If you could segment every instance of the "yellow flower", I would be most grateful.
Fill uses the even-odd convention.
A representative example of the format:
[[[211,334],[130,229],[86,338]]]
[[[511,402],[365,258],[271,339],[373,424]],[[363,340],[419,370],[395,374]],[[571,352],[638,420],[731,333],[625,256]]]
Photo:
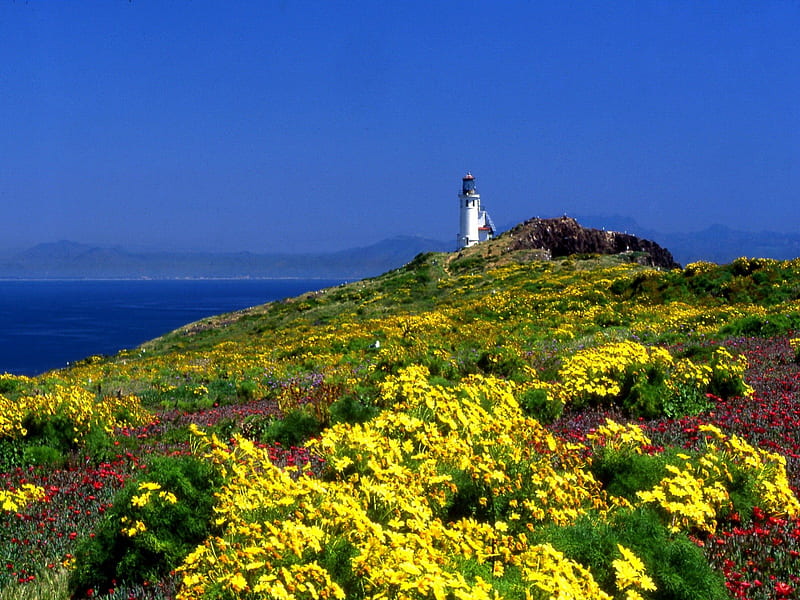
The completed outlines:
[[[241,573],[237,572],[230,580],[230,585],[235,592],[240,592],[247,588],[247,582]]]
[[[623,545],[619,544],[617,546],[619,551],[622,555],[622,559],[616,559],[612,562],[616,575],[616,585],[619,590],[623,591],[630,587],[637,587],[647,591],[655,591],[656,587],[653,581],[645,572],[645,567],[642,561],[631,551]]]
[[[145,525],[142,521],[138,520],[130,527],[122,529],[122,532],[129,537],[133,537],[147,530]],[[123,522],[127,521],[123,517]]]
[[[148,502],[150,497],[149,493],[144,493],[146,494],[141,494],[132,498],[131,501],[132,506],[137,507],[141,507],[145,506]]]
[[[155,482],[141,482],[138,487],[139,490],[156,491],[161,489],[161,485]]]
[[[177,498],[173,492],[162,491],[157,495],[165,501],[171,504],[175,504],[178,502]]]

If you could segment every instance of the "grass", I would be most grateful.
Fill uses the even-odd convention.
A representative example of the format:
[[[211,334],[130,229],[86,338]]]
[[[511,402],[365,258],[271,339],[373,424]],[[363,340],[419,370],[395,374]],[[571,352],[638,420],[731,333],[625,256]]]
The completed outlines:
[[[67,600],[70,596],[68,588],[69,570],[65,568],[50,570],[44,570],[38,574],[33,581],[9,586],[0,589],[0,600]]]

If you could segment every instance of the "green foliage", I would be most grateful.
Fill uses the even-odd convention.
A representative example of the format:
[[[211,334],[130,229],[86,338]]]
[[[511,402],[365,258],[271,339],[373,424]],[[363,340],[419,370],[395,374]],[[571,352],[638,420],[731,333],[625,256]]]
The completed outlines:
[[[274,417],[257,414],[247,416],[241,424],[241,432],[244,437],[253,440],[261,440],[265,435],[270,426],[275,421]],[[186,431],[187,439],[191,437],[187,428]]]
[[[85,453],[88,458],[93,464],[97,464],[105,462],[111,462],[119,450],[115,447],[113,438],[102,428],[98,427],[88,432],[83,440]]]
[[[491,497],[491,493],[487,494],[486,485],[474,479],[464,469],[457,469],[449,473],[453,483],[456,487],[456,491],[453,495],[447,507],[447,521],[456,521],[463,518],[472,518],[482,522],[487,522],[490,517],[490,508],[486,502],[480,502],[482,497]]]
[[[226,417],[221,419],[214,425],[207,428],[208,432],[215,434],[221,439],[228,440],[240,432],[240,425],[237,419]]]
[[[13,439],[9,438],[0,438],[0,469],[4,472],[11,471],[25,464],[24,459],[24,445]]]
[[[188,446],[191,440],[195,438],[188,425],[183,425],[179,426],[173,422],[162,435],[162,441],[167,445]]]
[[[503,346],[499,346],[481,351],[477,359],[476,364],[484,374],[513,379],[516,374],[525,366],[525,362],[515,349]]]
[[[0,394],[10,395],[18,391],[22,386],[22,382],[18,379],[10,376],[4,375],[6,376],[0,375]]]
[[[59,468],[64,465],[66,458],[61,450],[45,445],[37,445],[27,444],[22,447],[22,460],[25,465],[33,466]]]
[[[245,401],[255,400],[257,396],[258,385],[255,381],[251,380],[245,380],[240,383],[237,388],[237,393],[240,398]]]
[[[70,597],[67,588],[69,572],[66,568],[42,568],[36,573],[34,581],[0,588],[0,600],[65,600]]]
[[[709,344],[689,343],[684,346],[685,347],[677,348],[673,351],[673,356],[676,358],[686,358],[696,362],[709,362],[717,349],[717,345]]]
[[[555,392],[531,388],[531,365],[540,381],[554,383],[565,358],[584,346],[634,339],[655,343],[687,341],[691,344],[674,357],[713,362],[713,347],[697,341],[724,335],[770,335],[800,328],[800,315],[790,301],[800,296],[799,264],[741,259],[728,266],[700,264],[667,273],[619,263],[616,258],[585,256],[535,263],[507,254],[500,263],[488,251],[465,253],[451,261],[441,255],[421,255],[402,268],[379,277],[267,305],[233,316],[207,319],[199,326],[170,334],[147,345],[147,353],[89,360],[76,364],[76,376],[92,381],[92,393],[122,389],[139,395],[147,406],[194,412],[273,394],[287,412],[282,420],[261,415],[249,417],[242,423],[226,418],[209,430],[225,440],[239,429],[251,439],[297,446],[331,423],[361,423],[376,415],[377,388],[386,376],[409,364],[426,366],[434,383],[447,387],[469,374],[489,374],[521,384],[518,400],[524,411],[544,424],[560,418],[563,407]],[[114,578],[156,578],[174,563],[185,540],[172,538],[173,530],[210,528],[200,509],[190,515],[172,515],[173,507],[153,498],[145,510],[134,510],[129,501],[140,493],[136,485],[117,501],[96,532],[97,542],[82,541],[74,590]],[[567,547],[608,584],[617,543],[624,543],[646,558],[649,571],[667,565],[659,575],[660,597],[720,597],[701,591],[713,589],[691,543],[651,523],[657,511],[638,512],[604,525],[587,518],[561,533],[547,534]],[[744,386],[740,375],[718,369],[708,390],[668,378],[664,365],[640,365],[620,372],[622,393],[612,401],[633,416],[675,418],[700,412],[709,405],[705,391],[724,398],[743,394]],[[27,418],[28,440],[15,445],[0,443],[0,466],[58,466],[75,447],[73,425],[65,416],[42,417]],[[652,488],[664,475],[666,464],[677,464],[670,451],[654,456],[597,452],[591,469],[608,493],[632,499],[638,491]],[[468,516],[492,524],[507,511],[480,481],[460,472],[452,473],[456,488],[443,510],[449,521]],[[349,597],[364,594],[350,568],[352,545],[334,539],[318,560],[344,584]],[[746,518],[758,500],[752,478],[728,464],[733,479],[728,486],[734,509]],[[130,448],[153,448],[186,443],[191,436],[177,418],[158,439],[121,439]],[[99,427],[85,438],[86,455],[99,462],[111,458],[119,448]],[[304,387],[294,403],[286,401],[284,381],[313,372],[342,387]],[[44,377],[22,387],[21,380],[0,377],[0,394],[45,393],[50,384]],[[490,564],[465,561],[464,572],[489,580],[493,575]],[[146,529],[132,536],[122,536],[122,518],[141,520]],[[403,323],[432,314],[437,317],[413,328]],[[161,467],[154,465],[142,481],[154,481]],[[510,582],[507,597],[524,597]],[[200,524],[184,527],[181,520],[197,517]],[[184,496],[211,498],[208,489]],[[645,532],[637,547],[637,527]],[[503,579],[512,582],[512,568]],[[146,571],[150,563],[162,570]]]
[[[532,535],[536,541],[542,543],[548,543],[571,559],[590,569],[595,580],[605,591],[615,591],[614,571],[611,562],[618,553],[616,545],[619,541],[615,531],[609,523],[593,516],[584,515],[571,525],[564,527],[551,526],[543,527]]]
[[[793,312],[779,314],[757,315],[749,315],[733,320],[720,328],[720,334],[728,336],[754,336],[769,337],[800,329],[800,313]]]
[[[675,390],[664,398],[661,407],[661,414],[668,418],[675,419],[689,415],[696,415],[710,409],[712,404],[704,391],[696,387],[687,385],[680,383],[673,383]],[[738,381],[739,389],[744,390],[743,385],[740,378]],[[709,393],[713,393],[713,387],[709,387]]]
[[[538,540],[548,542],[567,556],[589,568],[598,584],[608,593],[613,595],[616,590],[615,573],[612,563],[619,555],[617,544],[625,546],[644,562],[647,574],[652,577],[657,587],[656,591],[647,595],[654,600],[721,600],[729,598],[721,575],[712,569],[700,548],[682,534],[670,534],[655,511],[645,508],[619,511],[610,521],[605,522],[592,515],[581,516],[573,525],[562,527],[547,527],[534,535]]]
[[[620,450],[608,447],[598,447],[593,456],[590,469],[595,478],[602,484],[604,489],[611,495],[622,497],[632,502],[636,500],[636,492],[653,489],[667,473],[665,468],[667,464],[677,464],[678,460],[675,456],[678,450],[670,449],[654,454],[640,454],[629,449]]]
[[[655,600],[720,600],[728,598],[722,575],[711,568],[701,549],[683,534],[670,534],[661,523],[657,514],[648,508],[629,511],[621,511],[612,522],[612,528],[619,537],[621,543],[635,552],[644,562],[658,589],[651,597]]]
[[[534,418],[543,424],[550,424],[557,420],[562,414],[564,406],[560,399],[552,397],[545,389],[528,388],[517,399],[521,407],[526,414]]]
[[[471,583],[478,578],[484,581],[491,581],[498,597],[507,600],[548,600],[548,596],[537,587],[524,579],[520,568],[510,565],[504,567],[502,576],[498,577],[493,568],[494,560],[478,560],[474,558],[465,558],[459,557],[452,560],[457,566],[457,570],[464,576],[465,580]]]
[[[336,538],[325,544],[317,563],[327,570],[333,580],[337,582],[343,589],[347,598],[364,598],[364,590],[363,579],[353,572],[352,563],[358,551],[353,544],[342,538]]]
[[[726,362],[723,356],[716,352],[709,363],[713,370],[710,382],[708,388],[708,392],[718,397],[726,399],[734,397],[746,395],[748,388],[745,381],[742,376],[730,363]]]
[[[178,384],[166,387],[161,386],[149,388],[138,392],[144,406],[154,406],[169,410],[176,408],[185,412],[197,412],[210,409],[214,406],[226,406],[242,401],[255,399],[257,388],[257,383],[248,379],[237,385],[235,381],[225,377],[219,377],[211,379],[182,381]]]
[[[638,417],[649,418],[655,418],[664,414],[664,407],[673,392],[666,386],[667,374],[666,369],[660,365],[653,364],[645,366],[639,365],[631,365],[626,371],[622,388],[622,397],[621,404],[628,414]]]
[[[673,465],[679,467],[689,461],[698,465],[699,455],[684,448],[669,447],[660,452],[649,454],[640,454],[628,448],[618,449],[606,446],[598,446],[595,450],[591,463],[590,470],[595,478],[610,495],[622,497],[631,502],[637,502],[636,492],[651,490],[665,477],[669,475],[666,465]],[[731,477],[724,482],[731,501],[731,507],[722,509],[720,515],[724,519],[727,513],[737,513],[744,522],[749,521],[754,507],[764,502],[758,491],[756,476],[753,470],[723,456],[726,471]]]
[[[662,417],[675,418],[698,414],[709,408],[710,403],[703,390],[698,387],[678,382],[667,383],[668,374],[663,366],[653,365],[645,369],[627,373],[623,391],[622,405],[629,415],[649,419]],[[735,381],[744,389],[741,379],[732,377],[731,381]]]
[[[726,484],[732,505],[729,510],[722,510],[723,519],[732,513],[737,515],[742,522],[751,522],[754,507],[763,505],[764,500],[758,489],[755,472],[729,460],[724,461],[731,478]]]
[[[432,376],[451,381],[455,381],[461,378],[464,374],[459,371],[456,365],[451,361],[444,358],[439,354],[430,349],[430,351],[424,352],[420,352],[416,357],[415,363],[424,366],[428,368]]]
[[[358,398],[351,394],[348,394],[331,404],[329,411],[329,416],[331,424],[342,423],[348,423],[353,424],[366,422],[378,413],[376,408],[363,404]]]
[[[51,447],[61,452],[68,452],[77,449],[75,425],[69,418],[62,414],[48,415],[29,414],[23,420],[22,425],[27,431],[25,439],[29,442]]]
[[[89,589],[107,589],[114,586],[114,582],[131,584],[156,581],[174,569],[193,548],[212,532],[214,493],[221,483],[221,477],[209,463],[190,456],[158,457],[152,460],[146,472],[126,485],[114,498],[113,504],[95,530],[94,535],[81,539],[75,552],[76,562],[69,584],[73,597],[83,597]],[[144,528],[133,535],[124,531],[141,522]],[[145,484],[158,484],[157,489],[149,490]],[[160,492],[174,494],[174,502]]]
[[[581,350],[564,361],[558,375],[561,384],[568,390],[569,402],[574,409],[589,405],[614,405],[620,407],[629,416],[651,419],[663,417],[675,418],[698,414],[710,408],[709,394],[726,399],[736,396],[748,396],[752,391],[743,379],[748,362],[743,357],[733,355],[724,346],[717,346],[712,350],[710,359],[704,364],[681,358],[677,360],[661,347],[646,347],[636,342],[626,342],[606,344]]]
[[[270,443],[278,443],[285,447],[298,446],[321,431],[323,427],[319,420],[305,410],[301,409],[294,409],[279,420],[275,419],[269,421],[266,427],[258,438],[261,442]]]

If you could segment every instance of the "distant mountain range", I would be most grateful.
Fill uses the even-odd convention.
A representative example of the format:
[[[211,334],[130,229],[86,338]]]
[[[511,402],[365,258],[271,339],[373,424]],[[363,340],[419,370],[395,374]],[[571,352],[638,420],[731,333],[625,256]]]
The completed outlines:
[[[130,251],[119,247],[100,247],[68,241],[40,244],[7,257],[0,257],[0,278],[14,279],[49,278],[282,278],[288,277],[354,279],[374,276],[403,265],[421,252],[444,252],[454,250],[454,243],[409,236],[399,236],[368,246],[335,252],[298,254],[280,253],[262,254],[247,252],[226,253]],[[661,233],[643,228],[633,219],[617,216],[584,216],[576,218],[581,226],[631,234],[652,241],[669,250],[677,262],[684,265],[701,259],[722,264],[741,256],[789,259],[800,256],[800,234],[768,232],[742,232],[718,225],[697,232]]]
[[[0,260],[0,278],[155,278],[283,278],[287,277],[353,279],[374,276],[403,265],[421,252],[452,250],[454,244],[421,238],[404,236],[385,240],[370,246],[329,253],[307,254],[260,254],[248,252],[224,253],[176,252],[133,252],[117,247],[99,247],[68,241],[41,244]]]

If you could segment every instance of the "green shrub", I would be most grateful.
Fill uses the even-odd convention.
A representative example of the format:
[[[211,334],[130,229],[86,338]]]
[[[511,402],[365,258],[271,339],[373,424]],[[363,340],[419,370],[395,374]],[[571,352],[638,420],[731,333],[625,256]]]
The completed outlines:
[[[23,419],[22,426],[27,431],[25,439],[30,442],[53,448],[65,453],[77,449],[75,425],[69,418],[62,414],[48,415],[29,414]]]
[[[5,374],[7,375],[0,375],[0,394],[6,395],[11,394],[21,388],[22,384],[21,380],[15,377]]]
[[[648,419],[657,418],[663,414],[663,409],[671,393],[663,381],[657,382],[652,382],[645,380],[634,383],[629,389],[621,402],[627,413],[632,416]]]
[[[595,449],[590,469],[594,477],[602,484],[604,489],[611,495],[623,497],[632,502],[638,501],[636,491],[650,490],[660,482],[668,473],[666,469],[666,464],[680,464],[680,460],[675,454],[688,452],[682,449],[669,448],[661,452],[653,454],[641,454],[629,449],[620,450],[606,446],[600,446]]]
[[[574,524],[564,527],[547,527],[534,534],[537,541],[548,542],[568,557],[588,567],[598,584],[608,593],[613,595],[616,591],[615,571],[612,564],[614,559],[619,557],[618,544],[625,546],[644,562],[647,574],[656,582],[657,590],[647,595],[654,600],[721,600],[729,598],[721,575],[712,569],[702,551],[683,534],[670,534],[655,511],[645,508],[633,510],[621,510],[607,523],[592,515],[583,515]]]
[[[704,391],[695,387],[678,383],[672,384],[677,390],[665,398],[662,407],[662,414],[668,418],[675,419],[689,415],[696,415],[709,409],[712,405]]]
[[[756,487],[756,480],[752,471],[746,469],[741,465],[728,461],[727,466],[730,476],[730,480],[726,486],[729,493],[732,505],[731,511],[738,514],[745,523],[751,520],[754,507],[762,505],[763,500],[759,492]],[[723,513],[723,517],[729,515]]]
[[[469,473],[462,469],[457,469],[449,473],[456,490],[449,502],[447,509],[447,521],[457,521],[463,518],[471,518],[483,522],[490,521],[491,512],[487,503],[481,501],[481,498],[492,497],[491,493],[487,493],[486,486],[483,482],[474,480]]]
[[[720,328],[720,334],[727,336],[753,336],[770,337],[783,334],[789,331],[800,329],[800,314],[793,312],[782,314],[771,314],[762,316],[756,315],[750,315],[733,320]]]
[[[233,380],[223,377],[210,380],[206,386],[207,390],[207,397],[211,402],[210,406],[216,404],[223,406],[233,404],[241,400],[241,385],[237,386]]]
[[[430,351],[424,352],[419,354],[414,362],[423,366],[427,367],[431,375],[435,377],[440,377],[450,381],[457,381],[461,376],[457,367],[452,361],[441,356],[432,349]]]
[[[189,425],[178,425],[176,421],[164,431],[161,438],[164,444],[171,445],[184,445],[188,447],[191,441],[196,439],[196,437],[191,431]],[[124,443],[126,438],[122,438],[122,443]]]
[[[353,560],[357,554],[357,548],[347,540],[338,537],[323,546],[322,552],[318,562],[344,590],[346,598],[364,598],[364,578],[354,573],[352,566]]]
[[[2,438],[0,441],[0,472],[10,471],[25,464],[23,454],[23,444],[20,444],[18,440],[11,438]]]
[[[536,542],[543,543],[547,542],[571,559],[589,568],[595,581],[606,591],[612,593],[615,589],[615,574],[611,563],[618,550],[616,546],[618,538],[610,524],[598,518],[594,518],[585,514],[570,526],[557,526],[553,525],[542,528],[533,534]]]
[[[352,424],[361,423],[368,421],[377,413],[377,409],[373,407],[365,405],[352,395],[346,395],[330,405],[329,410],[330,423],[334,424],[339,423],[348,423]]]
[[[723,348],[718,348],[709,364],[713,370],[708,389],[709,393],[725,399],[746,395],[750,390],[743,377],[746,361],[740,361],[733,357]]]
[[[251,380],[245,380],[240,383],[237,388],[237,394],[242,400],[249,401],[256,399],[258,389],[258,385],[255,381]]]
[[[653,600],[720,600],[729,598],[722,575],[711,568],[701,549],[683,534],[670,534],[654,510],[646,509],[639,509],[630,511],[622,511],[612,520],[612,527],[621,543],[632,550],[645,564],[658,589],[652,595]]]
[[[25,465],[32,466],[59,468],[63,466],[66,460],[63,452],[56,448],[45,445],[29,445],[25,444],[22,450],[22,460]]]
[[[97,427],[89,431],[84,438],[84,445],[85,453],[94,465],[104,462],[111,462],[118,452],[118,448],[114,444],[114,440],[104,429]]]
[[[499,346],[488,350],[483,350],[477,358],[476,364],[484,374],[493,375],[506,378],[512,378],[525,366],[525,362],[513,348]]]
[[[129,483],[115,496],[112,506],[91,536],[80,539],[75,552],[76,563],[70,578],[69,586],[73,597],[84,597],[88,589],[108,589],[116,584],[132,584],[157,581],[179,565],[187,554],[212,532],[214,493],[221,484],[221,477],[211,464],[190,456],[155,458],[149,465],[147,471]],[[136,523],[141,523],[143,528],[136,530]]]
[[[278,443],[285,447],[298,446],[310,438],[318,434],[322,429],[322,425],[318,420],[303,409],[295,409],[287,414],[283,419],[270,421],[267,427],[259,437],[260,441],[267,443]]]
[[[664,404],[672,393],[666,384],[667,376],[666,368],[659,364],[644,365],[640,364],[633,364],[627,367],[622,384],[621,403],[626,412],[630,415],[647,419],[659,417],[663,414]]]
[[[550,424],[557,420],[562,414],[564,406],[561,400],[551,397],[545,389],[530,388],[521,393],[517,401],[525,413],[543,424]]]
[[[265,435],[270,425],[274,422],[275,418],[270,416],[255,414],[246,417],[241,425],[241,431],[242,435],[251,440],[261,440]]]
[[[450,270],[456,274],[464,274],[470,272],[478,272],[482,271],[486,263],[486,258],[478,255],[468,256],[470,257],[457,258],[450,263]]]

